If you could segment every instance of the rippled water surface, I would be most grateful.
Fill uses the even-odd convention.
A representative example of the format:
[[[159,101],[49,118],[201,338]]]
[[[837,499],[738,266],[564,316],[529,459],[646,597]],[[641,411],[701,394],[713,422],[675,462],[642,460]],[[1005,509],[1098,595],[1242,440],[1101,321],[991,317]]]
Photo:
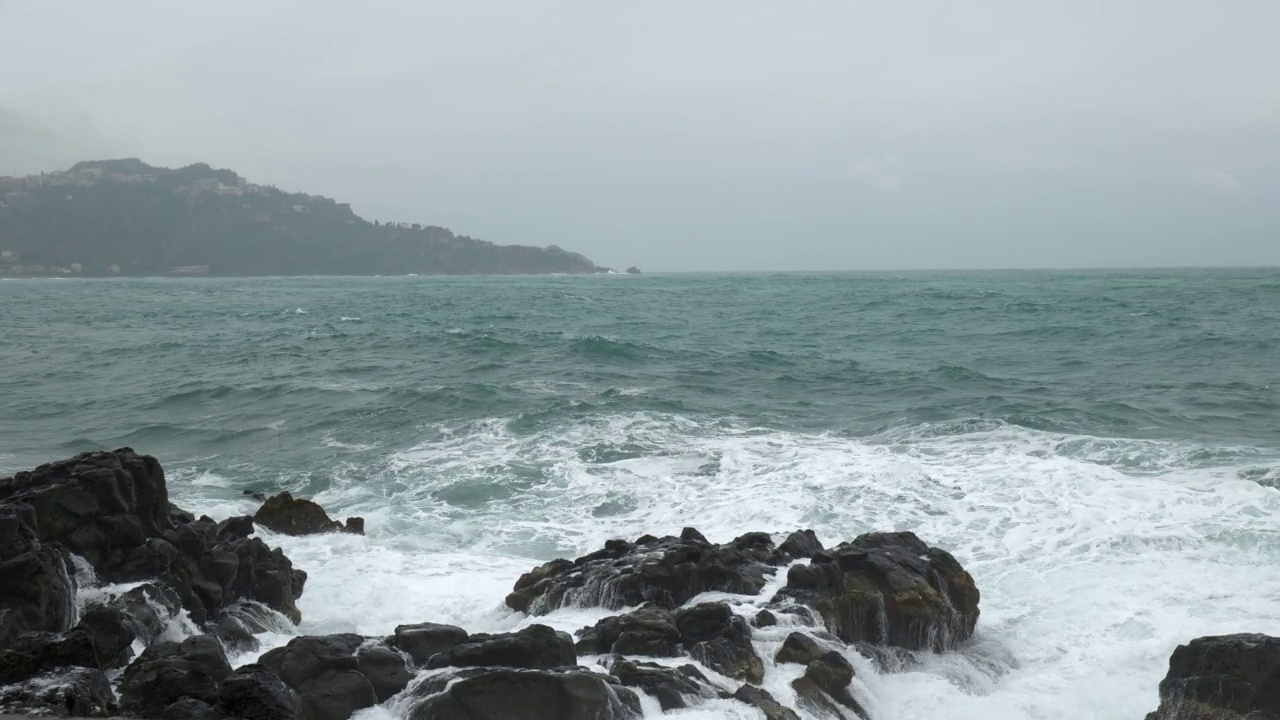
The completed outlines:
[[[813,527],[829,545],[871,529],[910,529],[953,552],[974,575],[984,596],[978,634],[966,648],[887,674],[855,655],[855,691],[878,720],[936,718],[940,704],[951,718],[1135,718],[1156,707],[1156,687],[1173,646],[1196,635],[1243,630],[1280,633],[1280,273],[1276,271],[1137,272],[190,280],[0,281],[0,472],[14,471],[85,449],[130,446],[162,459],[177,503],[218,517],[252,510],[241,491],[286,489],[315,497],[337,514],[366,516],[368,537],[270,538],[310,573],[301,631],[385,633],[400,622],[444,621],[479,630],[511,629],[531,621],[503,610],[502,599],[517,576],[539,560],[590,551],[610,537],[672,532],[691,524],[718,542],[744,531]],[[732,702],[711,702],[682,717],[752,717]],[[597,610],[564,610],[547,619],[571,631],[601,615]],[[769,690],[785,698],[789,669],[770,666]],[[762,652],[782,641],[782,630],[757,633]]]

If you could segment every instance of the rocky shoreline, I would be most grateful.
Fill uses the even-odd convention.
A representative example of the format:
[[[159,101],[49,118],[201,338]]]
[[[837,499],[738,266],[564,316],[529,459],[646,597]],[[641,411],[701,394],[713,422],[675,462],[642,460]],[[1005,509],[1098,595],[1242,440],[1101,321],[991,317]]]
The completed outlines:
[[[807,529],[782,538],[754,531],[717,545],[691,527],[676,536],[613,540],[589,556],[546,562],[519,577],[505,601],[510,610],[535,617],[569,605],[619,611],[572,635],[535,622],[515,632],[487,634],[430,622],[400,626],[387,638],[345,634],[298,637],[237,668],[228,658],[257,648],[257,638],[278,614],[297,624],[307,573],[253,534],[259,525],[280,533],[364,532],[361,518],[333,521],[317,504],[283,494],[266,499],[254,517],[198,518],[170,504],[163,470],[156,459],[127,449],[85,454],[0,480],[0,714],[166,719],[344,720],[362,709],[384,704],[413,720],[629,720],[651,710],[672,711],[717,698],[753,707],[766,720],[870,718],[850,656],[874,658],[953,651],[974,635],[981,593],[957,559],[908,532],[866,534],[829,548]],[[1280,718],[1280,639],[1260,635],[1197,638],[1174,651],[1152,720],[1212,720]],[[754,637],[765,632],[782,640],[767,663]],[[745,614],[734,596],[757,596],[773,593]],[[771,672],[791,681],[764,683]],[[787,692],[777,698],[761,684]]]

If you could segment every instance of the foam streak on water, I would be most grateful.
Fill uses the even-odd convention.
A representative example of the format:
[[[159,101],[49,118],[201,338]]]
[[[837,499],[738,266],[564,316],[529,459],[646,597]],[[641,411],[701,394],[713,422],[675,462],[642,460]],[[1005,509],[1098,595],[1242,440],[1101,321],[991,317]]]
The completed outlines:
[[[934,717],[940,702],[952,718],[1133,718],[1155,707],[1157,685],[1174,646],[1196,635],[1240,631],[1280,632],[1280,537],[1275,528],[1280,492],[1237,477],[1234,468],[1187,466],[1196,449],[1175,444],[1062,436],[996,424],[952,435],[935,426],[864,439],[703,425],[685,418],[642,415],[596,418],[525,436],[512,435],[501,420],[477,422],[385,459],[373,472],[378,482],[339,484],[317,497],[323,504],[367,516],[370,536],[270,537],[312,575],[301,604],[306,620],[300,632],[388,633],[399,623],[430,621],[457,623],[474,631],[512,630],[538,620],[572,632],[609,613],[593,609],[567,609],[536,620],[505,611],[501,600],[519,575],[541,559],[590,552],[609,538],[676,532],[684,525],[697,526],[714,542],[751,530],[782,532],[810,526],[829,544],[871,530],[910,530],[955,554],[974,575],[984,597],[978,633],[960,652],[929,656],[897,673],[879,673],[868,659],[853,656],[867,703],[884,720]],[[222,505],[206,494],[189,500],[218,516],[251,508],[238,498]],[[580,452],[582,448],[632,447],[627,456],[601,462]],[[762,651],[772,654],[785,632],[757,631]],[[785,698],[788,686],[776,678],[767,688]],[[731,717],[730,710],[707,708],[708,717]],[[467,506],[464,514],[440,496]],[[760,599],[740,599],[745,610]]]

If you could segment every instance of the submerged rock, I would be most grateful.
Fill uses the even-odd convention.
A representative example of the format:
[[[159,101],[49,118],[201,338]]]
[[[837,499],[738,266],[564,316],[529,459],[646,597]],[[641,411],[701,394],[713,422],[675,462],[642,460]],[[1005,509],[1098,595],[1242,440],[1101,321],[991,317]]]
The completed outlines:
[[[334,532],[347,532],[364,534],[364,522],[362,518],[349,518],[346,525],[331,519],[320,505],[310,500],[300,498],[296,499],[288,492],[283,492],[266,500],[252,518],[254,522],[276,532],[295,536]]]
[[[506,599],[507,607],[532,614],[544,614],[562,606],[604,607],[613,609],[650,603],[658,607],[672,609],[682,605],[700,593],[714,591],[753,595],[759,593],[775,570],[764,562],[773,545],[766,535],[767,547],[754,542],[709,543],[696,530],[688,529],[680,538],[643,536],[634,543],[613,539],[601,550],[573,561],[555,559],[522,576]]]
[[[1170,659],[1168,673],[1159,685],[1160,707],[1147,716],[1147,720],[1270,720],[1280,717],[1280,638],[1258,634],[1238,634],[1234,635],[1200,637],[1175,649]]]
[[[945,651],[971,636],[978,618],[979,593],[969,573],[946,551],[930,547],[911,532],[867,534],[814,556],[808,564],[791,566],[786,586],[776,595],[774,602],[796,601],[816,609],[831,632],[846,642],[868,642],[917,650]]]
[[[425,698],[410,714],[410,720],[637,720],[641,717],[639,698],[631,690],[616,684],[615,679],[580,669],[552,670],[494,669],[466,669],[436,677],[418,687],[415,693]]]

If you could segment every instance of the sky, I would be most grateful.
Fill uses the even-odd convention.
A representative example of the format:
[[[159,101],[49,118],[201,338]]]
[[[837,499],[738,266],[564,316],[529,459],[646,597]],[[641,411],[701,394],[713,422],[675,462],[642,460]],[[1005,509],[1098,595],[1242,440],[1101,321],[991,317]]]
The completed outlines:
[[[1280,3],[1275,0],[976,0],[648,2],[473,0],[461,4],[410,0],[223,0],[212,4],[160,0],[0,0],[0,176],[63,169],[81,160],[133,156],[162,167],[204,162],[283,189],[336,197],[370,220],[423,222],[504,244],[561,245],[605,265],[657,271],[844,270],[955,268],[1280,265]]]

